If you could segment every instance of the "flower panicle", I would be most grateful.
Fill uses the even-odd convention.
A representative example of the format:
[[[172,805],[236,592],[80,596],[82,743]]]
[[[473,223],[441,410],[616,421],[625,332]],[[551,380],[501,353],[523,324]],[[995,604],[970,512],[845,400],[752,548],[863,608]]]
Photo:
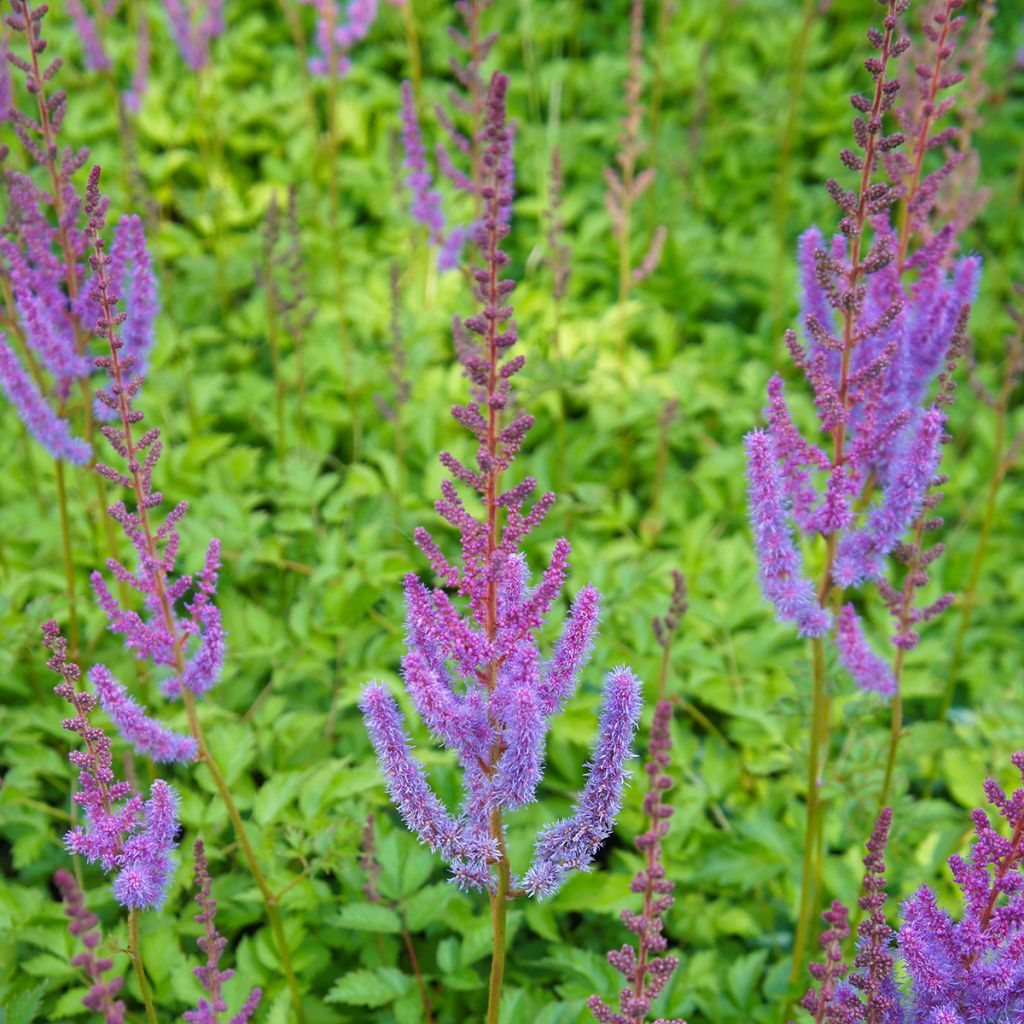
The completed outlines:
[[[117,900],[130,909],[160,908],[165,900],[171,880],[178,829],[177,793],[161,779],[153,781],[148,801],[134,791],[129,783],[115,778],[110,741],[102,729],[92,724],[89,716],[98,701],[88,690],[79,688],[81,673],[79,666],[67,658],[67,644],[54,619],[42,625],[44,647],[51,653],[46,665],[61,678],[53,691],[72,706],[74,714],[62,722],[64,728],[80,737],[84,749],[72,751],[68,759],[79,769],[78,786],[74,799],[84,812],[85,822],[69,830],[63,842],[70,853],[82,855],[88,863],[99,863],[106,873],[116,872],[112,890]]]
[[[200,909],[194,920],[204,928],[196,943],[207,958],[205,962],[193,968],[193,972],[208,996],[200,999],[195,1009],[187,1011],[182,1015],[187,1024],[217,1024],[220,1014],[227,1012],[228,1008],[221,986],[235,975],[232,969],[220,969],[219,962],[227,943],[216,927],[216,901],[212,893],[212,884],[204,844],[200,838],[194,844],[194,866],[195,899]],[[256,1011],[262,995],[261,989],[253,988],[238,1014],[232,1018],[232,1024],[245,1024]]]
[[[484,125],[482,212],[473,234],[482,263],[470,272],[480,312],[453,326],[456,351],[471,388],[471,400],[452,409],[453,417],[471,432],[476,444],[476,461],[467,462],[446,451],[438,456],[452,478],[444,480],[436,511],[460,535],[461,559],[452,560],[424,527],[414,536],[442,584],[429,588],[412,573],[405,580],[407,647],[401,669],[406,691],[432,737],[456,753],[463,770],[465,796],[459,814],[452,814],[432,791],[421,762],[414,756],[399,706],[380,684],[369,684],[360,703],[389,793],[409,828],[451,865],[453,881],[466,888],[492,888],[495,865],[506,862],[502,814],[533,801],[543,773],[545,740],[550,721],[572,693],[589,658],[598,623],[600,596],[589,586],[579,593],[550,658],[542,657],[537,634],[560,595],[568,573],[570,544],[559,539],[543,573],[533,585],[520,545],[551,508],[555,497],[548,492],[527,505],[538,484],[530,475],[511,485],[505,481],[534,421],[531,415],[515,412],[512,381],[525,362],[511,351],[518,337],[509,300],[515,282],[505,276],[509,258],[501,246],[510,229],[512,139],[505,113],[507,78],[495,72],[487,91]],[[534,865],[520,881],[512,878],[512,892],[543,896],[555,891],[572,868],[585,869],[611,830],[626,778],[629,747],[639,710],[639,683],[626,669],[617,669],[608,676],[600,730],[586,783],[571,817],[551,826],[538,838]],[[479,496],[484,511],[477,516],[464,501],[458,484]]]
[[[747,436],[747,467],[751,514],[763,593],[781,620],[795,624],[802,636],[832,636],[842,663],[860,687],[890,697],[897,680],[874,651],[845,591],[874,583],[895,621],[892,645],[905,649],[917,643],[915,625],[939,614],[951,601],[950,594],[917,608],[916,594],[928,581],[927,567],[941,552],[941,546],[923,547],[922,536],[942,523],[934,513],[948,407],[956,394],[952,375],[966,347],[966,324],[981,272],[980,260],[973,255],[950,261],[956,234],[950,223],[925,233],[894,217],[894,203],[914,203],[922,157],[932,136],[905,112],[919,101],[913,97],[901,104],[902,83],[890,73],[894,62],[909,50],[910,40],[898,30],[908,0],[887,0],[883,26],[868,33],[875,53],[864,62],[874,89],[854,95],[853,146],[840,154],[842,163],[856,178],[853,189],[830,179],[826,188],[840,212],[839,233],[829,241],[813,226],[799,238],[798,251],[802,287],[801,332],[786,331],[786,345],[810,388],[824,446],[803,435],[790,411],[781,378],[774,377],[768,387],[767,429]],[[828,552],[822,582],[815,588],[804,572],[799,541],[823,538]],[[951,11],[960,4],[946,2],[947,13],[935,23],[938,67],[950,56]],[[920,106],[928,125],[948,110],[949,100]],[[889,581],[890,563],[905,564],[900,586]],[[909,167],[912,181],[886,177],[882,171]],[[929,70],[928,81],[937,90],[955,84]],[[898,128],[887,133],[886,122],[894,118]]]
[[[114,597],[102,572],[94,571],[90,577],[93,591],[113,633],[119,634],[135,657],[173,671],[159,682],[162,693],[171,700],[180,697],[183,688],[200,697],[217,683],[224,665],[225,633],[215,598],[220,564],[220,541],[211,539],[201,571],[196,576],[175,573],[181,541],[178,526],[188,509],[187,503],[178,503],[157,527],[151,514],[164,503],[164,494],[154,489],[153,474],[163,450],[159,428],[135,429],[145,416],[134,405],[144,383],[141,368],[149,349],[151,321],[116,309],[122,283],[148,302],[155,301],[155,287],[142,243],[141,224],[135,217],[123,222],[109,255],[106,251],[103,233],[107,203],[99,191],[100,169],[95,166],[90,173],[85,202],[92,283],[90,298],[96,310],[96,327],[109,353],[95,359],[95,365],[107,374],[107,385],[96,390],[96,399],[115,419],[100,431],[121,462],[120,467],[98,462],[95,470],[110,482],[129,491],[134,508],[116,500],[107,511],[128,538],[137,558],[133,569],[111,557],[107,562],[109,575],[140,598],[142,611],[127,607]],[[195,748],[157,725],[111,678],[103,666],[97,668],[105,707],[126,738],[140,753],[172,760],[194,758]]]
[[[126,1009],[124,1001],[116,998],[123,986],[123,978],[115,977],[105,981],[103,976],[113,968],[113,960],[99,952],[102,940],[97,917],[86,908],[83,892],[72,874],[63,868],[54,873],[54,879],[65,907],[64,913],[69,919],[69,931],[84,947],[83,951],[75,955],[71,962],[73,966],[82,968],[90,983],[90,989],[82,999],[82,1006],[101,1015],[105,1024],[124,1024]]]
[[[343,15],[338,0],[303,0],[316,9],[317,17],[315,38],[320,52],[308,60],[309,71],[316,77],[344,77],[352,69],[351,51],[367,37],[377,16],[378,6],[377,0],[349,0]]]
[[[630,886],[632,892],[642,896],[643,902],[640,914],[626,908],[621,915],[624,926],[637,937],[635,946],[627,944],[607,954],[608,962],[626,978],[627,986],[620,992],[620,1010],[616,1011],[597,995],[591,996],[587,1003],[599,1024],[643,1024],[647,1021],[652,1003],[661,994],[678,965],[678,957],[662,955],[668,946],[663,931],[663,918],[674,902],[674,883],[667,877],[662,860],[662,841],[667,833],[673,809],[663,798],[673,783],[668,771],[671,761],[671,703],[663,698],[655,708],[648,747],[649,759],[645,766],[649,785],[642,804],[648,826],[635,840],[644,860]],[[657,1024],[685,1024],[682,1020],[662,1021]]]

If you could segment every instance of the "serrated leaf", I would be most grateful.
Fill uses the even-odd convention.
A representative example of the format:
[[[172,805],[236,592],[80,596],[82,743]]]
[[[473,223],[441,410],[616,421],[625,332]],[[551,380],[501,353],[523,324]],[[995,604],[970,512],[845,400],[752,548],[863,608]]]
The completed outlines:
[[[374,1008],[384,1006],[407,993],[413,984],[412,979],[395,968],[383,967],[374,971],[362,969],[349,972],[335,983],[325,998],[326,1002]]]
[[[359,931],[395,934],[401,932],[401,921],[399,915],[393,910],[378,903],[358,902],[344,905],[336,919],[337,926]]]

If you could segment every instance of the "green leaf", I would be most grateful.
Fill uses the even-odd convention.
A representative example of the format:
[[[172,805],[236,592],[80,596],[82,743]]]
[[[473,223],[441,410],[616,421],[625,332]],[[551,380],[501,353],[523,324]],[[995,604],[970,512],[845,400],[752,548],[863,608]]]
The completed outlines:
[[[395,934],[401,932],[401,922],[398,914],[393,910],[378,903],[358,902],[346,904],[337,916],[336,923],[341,927],[359,931]]]
[[[384,1006],[405,995],[412,988],[413,980],[395,968],[383,967],[374,971],[363,969],[351,971],[335,982],[325,998],[326,1002],[344,1004],[372,1008]]]

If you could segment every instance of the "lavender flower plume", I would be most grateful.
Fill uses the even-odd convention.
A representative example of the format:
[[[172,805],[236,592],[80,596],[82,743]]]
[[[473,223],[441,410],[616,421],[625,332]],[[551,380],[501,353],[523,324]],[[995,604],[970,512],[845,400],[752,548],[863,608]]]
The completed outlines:
[[[78,465],[87,465],[91,456],[91,446],[84,440],[73,436],[68,422],[56,413],[24,370],[17,356],[7,344],[6,336],[0,333],[0,384],[27,429],[54,458]]]
[[[223,984],[234,976],[233,969],[221,970],[218,964],[226,946],[226,939],[218,932],[215,921],[217,905],[212,893],[212,884],[202,840],[197,839],[194,846],[196,900],[201,910],[195,917],[196,922],[203,926],[203,933],[196,942],[206,957],[206,963],[193,968],[193,972],[210,998],[202,998],[194,1010],[187,1011],[182,1015],[187,1024],[218,1024],[220,1014],[229,1010],[222,991]],[[231,1024],[245,1024],[255,1012],[262,995],[260,988],[253,988],[240,1011],[232,1019]]]
[[[463,769],[464,801],[459,814],[451,814],[431,789],[421,765],[413,755],[398,705],[378,683],[363,691],[361,708],[390,794],[409,828],[451,865],[454,880],[463,887],[496,889],[495,874],[514,892],[552,893],[571,868],[586,868],[611,829],[621,798],[630,743],[639,710],[639,683],[626,669],[617,669],[608,679],[600,731],[587,782],[572,819],[552,825],[541,837],[530,884],[513,879],[507,857],[503,814],[534,800],[543,772],[545,741],[551,718],[570,696],[589,657],[598,620],[599,596],[591,587],[580,592],[550,660],[542,658],[537,635],[563,587],[568,570],[569,542],[558,540],[542,577],[532,586],[521,542],[553,506],[552,493],[526,504],[537,485],[532,476],[510,485],[504,480],[534,421],[527,413],[504,417],[512,405],[511,381],[523,366],[523,356],[506,356],[518,339],[508,298],[515,284],[502,276],[509,259],[500,246],[510,229],[511,136],[505,118],[506,77],[495,73],[488,89],[484,132],[482,214],[473,234],[485,264],[471,272],[481,312],[454,326],[456,351],[473,388],[471,401],[453,408],[453,417],[473,434],[478,446],[475,466],[446,451],[439,458],[454,479],[444,480],[436,511],[461,534],[461,560],[454,563],[425,529],[417,529],[414,537],[443,584],[431,589],[413,575],[406,577],[407,651],[401,665],[406,691],[433,737],[456,754]],[[478,519],[468,509],[455,482],[478,494],[485,510]]]
[[[969,856],[954,855],[948,862],[963,905],[959,921],[939,907],[936,895],[925,885],[902,906],[898,936],[899,948],[909,976],[913,1010],[909,1020],[914,1024],[937,1018],[939,1013],[952,1011],[964,1023],[1020,1020],[1024,1012],[1024,785],[1008,796],[992,778],[984,786],[986,797],[1002,818],[1010,835],[1001,834],[983,808],[971,812],[975,835]],[[1010,758],[1024,781],[1024,752],[1017,752]]]
[[[574,806],[574,814],[542,830],[536,841],[533,863],[523,878],[522,887],[533,896],[543,897],[556,891],[571,870],[586,870],[606,838],[610,835],[621,804],[623,790],[628,773],[626,763],[631,755],[630,746],[638,721],[642,702],[639,681],[627,668],[616,668],[609,676],[599,731],[599,739],[589,766],[587,781]]]
[[[157,762],[179,762],[195,760],[198,754],[196,740],[191,736],[182,736],[162,726],[148,715],[128,694],[124,687],[116,681],[108,669],[102,665],[96,665],[90,670],[89,679],[96,691],[101,706],[124,739],[139,753]]]
[[[107,255],[102,235],[106,205],[99,191],[99,168],[92,168],[85,207],[88,218],[86,236],[92,251],[88,259],[93,273],[90,297],[95,308],[96,328],[109,352],[94,362],[109,375],[109,387],[96,389],[97,402],[113,413],[118,425],[107,424],[100,429],[124,468],[98,463],[95,469],[108,481],[130,492],[135,510],[116,500],[107,512],[121,527],[137,557],[134,569],[112,558],[106,566],[112,576],[141,599],[141,613],[114,598],[102,573],[91,573],[92,588],[113,632],[123,636],[125,647],[138,658],[171,671],[160,683],[161,692],[174,699],[184,690],[201,697],[215,685],[223,668],[225,634],[215,599],[220,562],[220,542],[214,539],[209,542],[203,567],[196,577],[174,574],[181,542],[177,527],[189,508],[185,502],[174,507],[159,526],[153,522],[153,513],[165,500],[153,487],[153,472],[163,451],[158,428],[139,433],[134,428],[145,417],[133,404],[143,385],[143,376],[136,372],[146,350],[149,318],[140,315],[133,326],[127,313],[116,312],[118,284],[112,273],[132,286],[137,296],[152,298],[152,284],[138,222],[124,221],[112,254]],[[135,341],[128,352],[123,332]],[[150,309],[148,298],[140,306]]]
[[[224,0],[208,0],[198,9],[192,5],[185,6],[180,0],[163,0],[173,39],[187,66],[196,73],[209,65],[211,45],[214,40],[224,33],[225,25],[223,9]]]
[[[861,621],[853,605],[848,603],[841,608],[837,616],[836,641],[840,662],[860,688],[865,691],[878,693],[887,698],[896,694],[896,681],[888,664],[875,654],[867,642]]]
[[[432,187],[433,181],[427,162],[422,137],[422,131],[417,114],[411,82],[407,80],[402,82],[402,137],[405,154],[403,164],[409,171],[404,181],[412,193],[411,217],[428,230],[430,245],[439,245],[443,243],[445,225],[440,193]]]
[[[761,587],[766,597],[775,607],[780,620],[797,624],[800,635],[814,637],[824,635],[831,626],[831,615],[819,605],[811,580],[805,575],[801,557],[795,546],[786,515],[786,498],[777,464],[777,456],[771,435],[761,430],[754,430],[745,437],[748,471],[749,493],[749,510],[758,558]]]
[[[104,48],[93,19],[83,6],[80,0],[67,0],[67,12],[74,24],[86,56],[86,65],[90,70],[97,71],[109,70],[112,65],[111,61]]]
[[[136,215],[126,215],[119,220],[110,251],[109,277],[115,292],[123,298],[126,316],[120,328],[125,354],[134,356],[136,372],[146,374],[149,358],[155,339],[155,320],[159,310],[156,280],[141,218]]]
[[[116,872],[112,891],[119,902],[131,909],[159,908],[165,900],[174,865],[173,856],[178,829],[177,808],[178,798],[174,790],[159,778],[151,784],[150,799],[145,801],[127,782],[117,780],[113,772],[110,742],[103,730],[91,724],[89,716],[97,701],[88,691],[78,689],[81,669],[67,658],[66,643],[53,619],[43,625],[43,645],[52,653],[46,665],[62,679],[53,691],[74,707],[74,716],[63,721],[63,728],[80,736],[85,749],[70,752],[69,759],[79,770],[79,790],[73,797],[84,812],[85,824],[72,827],[63,840],[68,851],[83,856],[88,863],[99,863],[105,873]]]
[[[303,0],[317,10],[316,40],[320,53],[309,60],[309,69],[315,77],[344,77],[351,68],[350,52],[368,35],[377,15],[377,0],[349,0],[343,18],[337,0]]]
[[[748,440],[748,479],[763,590],[784,621],[793,621],[806,636],[833,633],[841,659],[859,684],[886,693],[896,682],[868,646],[851,610],[832,622],[816,617],[813,630],[803,626],[803,617],[818,610],[802,577],[792,528],[799,540],[823,538],[827,554],[817,600],[840,606],[845,590],[874,582],[897,621],[892,643],[902,649],[917,643],[912,625],[940,613],[948,597],[919,610],[913,607],[913,593],[927,581],[926,567],[942,548],[921,549],[920,534],[940,522],[931,515],[948,405],[952,398],[952,374],[963,350],[967,316],[977,288],[981,261],[971,256],[954,261],[955,231],[947,223],[925,232],[922,219],[933,209],[933,179],[921,177],[922,161],[932,139],[931,124],[949,109],[949,100],[921,107],[913,119],[900,104],[901,82],[890,76],[889,65],[907,51],[911,41],[899,34],[899,18],[909,6],[907,0],[888,0],[883,30],[869,32],[869,41],[878,54],[864,62],[874,84],[870,94],[852,96],[854,146],[839,154],[843,165],[858,177],[854,190],[830,179],[826,188],[840,212],[839,233],[830,240],[813,227],[799,241],[802,340],[794,330],[786,333],[787,348],[811,389],[820,430],[829,443],[822,447],[802,434],[791,415],[778,376],[768,384],[768,437],[758,436],[752,456]],[[935,65],[922,74],[938,91],[951,85],[940,70],[952,51],[940,40]],[[908,584],[900,594],[886,579],[889,559],[908,563]],[[903,225],[894,226],[891,207],[901,198],[914,209]],[[904,130],[885,134],[886,117],[895,117]],[[909,160],[899,152],[909,136],[915,157]],[[944,38],[948,26],[938,26],[935,39]],[[883,164],[890,180],[878,180]],[[780,575],[786,588],[772,587]]]
[[[54,876],[54,881],[60,892],[65,908],[65,915],[70,919],[69,930],[84,945],[84,951],[75,955],[71,962],[73,966],[82,968],[91,984],[88,992],[82,999],[82,1004],[88,1009],[101,1015],[106,1024],[125,1024],[125,1003],[116,997],[123,986],[123,978],[115,977],[106,982],[103,977],[113,966],[113,962],[109,957],[98,955],[97,951],[102,939],[98,926],[98,919],[85,906],[83,894],[73,875],[64,869],[59,869]]]
[[[138,24],[135,51],[135,63],[130,86],[123,94],[124,103],[127,110],[136,115],[140,111],[143,99],[148,89],[152,51],[152,44],[149,18],[146,10],[143,8],[138,11]]]
[[[649,787],[642,803],[649,827],[636,838],[636,845],[643,855],[644,863],[630,884],[631,891],[643,897],[642,912],[623,910],[621,917],[626,928],[637,936],[636,947],[626,944],[607,955],[608,962],[627,979],[627,987],[620,992],[620,1012],[616,1012],[598,995],[591,996],[587,1004],[600,1024],[644,1024],[652,1003],[663,990],[678,965],[678,957],[661,955],[668,946],[663,932],[663,916],[674,903],[674,883],[667,877],[662,861],[662,840],[668,832],[673,808],[662,799],[673,783],[667,772],[670,763],[672,706],[668,700],[660,700],[656,706],[650,734],[649,761],[645,766]],[[667,1021],[662,1019],[655,1024],[686,1024],[680,1020]],[[682,614],[675,602],[669,616]]]
[[[892,820],[890,809],[882,810],[866,849],[864,892],[858,903],[866,915],[858,929],[858,950],[848,975],[837,950],[829,953],[830,968],[811,968],[820,985],[820,992],[809,991],[802,1004],[817,1020],[845,1024],[889,1022],[896,1024],[1000,1024],[1021,1019],[1024,1014],[1024,785],[1009,795],[991,778],[984,784],[985,796],[1005,823],[1001,832],[982,808],[971,812],[975,835],[969,855],[951,857],[948,864],[961,897],[961,911],[958,919],[941,907],[935,891],[924,885],[900,907],[900,926],[895,934],[885,918],[886,890],[884,853]],[[1024,781],[1024,752],[1017,752],[1010,758]]]

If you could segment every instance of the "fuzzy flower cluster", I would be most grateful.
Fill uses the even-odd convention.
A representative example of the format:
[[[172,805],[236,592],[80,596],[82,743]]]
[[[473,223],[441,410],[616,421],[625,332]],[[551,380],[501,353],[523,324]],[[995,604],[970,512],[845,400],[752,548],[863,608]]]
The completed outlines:
[[[662,860],[662,841],[668,830],[673,808],[662,799],[673,782],[667,771],[670,764],[672,708],[669,700],[660,700],[656,706],[650,736],[649,749],[650,759],[645,767],[650,784],[642,806],[650,825],[635,841],[644,858],[644,864],[631,882],[631,891],[643,897],[641,913],[624,909],[621,916],[625,927],[637,936],[636,947],[625,943],[619,950],[608,953],[608,962],[626,978],[627,986],[620,992],[619,1011],[615,1011],[596,994],[587,1003],[599,1024],[642,1024],[646,1021],[653,1001],[660,995],[678,964],[678,957],[661,955],[668,946],[663,932],[663,916],[674,903],[674,884],[666,875]],[[653,1024],[686,1024],[678,1019],[669,1021],[659,1017]]]
[[[847,602],[834,615],[829,598],[871,582],[878,585],[895,619],[894,645],[907,648],[918,642],[914,626],[948,608],[949,594],[923,608],[914,607],[914,592],[928,581],[927,566],[942,550],[921,547],[922,533],[938,524],[931,512],[939,497],[929,493],[936,481],[948,407],[955,391],[950,376],[965,347],[967,317],[979,283],[980,259],[970,256],[953,261],[953,229],[944,228],[911,252],[909,238],[892,226],[891,207],[900,198],[910,203],[914,225],[932,209],[936,190],[919,173],[910,183],[873,180],[883,155],[891,158],[905,141],[903,133],[883,134],[882,123],[900,94],[900,82],[886,75],[888,63],[910,45],[895,30],[907,0],[890,0],[883,31],[872,31],[868,38],[879,54],[864,62],[875,84],[873,95],[853,95],[855,148],[842,151],[842,162],[860,178],[854,191],[830,180],[827,189],[841,212],[840,233],[829,240],[813,227],[799,239],[803,340],[792,330],[785,335],[789,352],[810,386],[821,433],[830,443],[822,446],[800,432],[790,411],[781,376],[774,376],[768,386],[767,426],[746,437],[750,511],[763,591],[782,621],[794,624],[801,636],[820,637],[832,632],[841,662],[863,689],[891,696],[897,683],[881,658],[872,652],[855,605]],[[805,570],[799,540],[824,537],[828,556],[825,579],[816,587]],[[908,565],[902,593],[885,580],[891,557]]]
[[[473,400],[452,409],[455,419],[470,430],[478,442],[475,468],[444,451],[439,458],[455,479],[445,481],[436,509],[461,534],[461,565],[451,563],[424,528],[415,537],[443,584],[432,589],[410,574],[405,581],[408,650],[401,664],[406,690],[432,736],[457,755],[463,771],[465,797],[460,813],[452,814],[436,796],[410,746],[399,707],[381,684],[367,686],[360,705],[390,793],[410,829],[452,865],[454,880],[466,887],[491,888],[493,866],[508,867],[502,814],[533,801],[543,773],[546,734],[550,720],[571,696],[591,651],[599,616],[599,594],[588,586],[576,598],[552,657],[542,658],[537,635],[563,587],[568,570],[569,542],[558,540],[542,578],[532,587],[520,547],[527,534],[541,522],[555,499],[549,492],[525,507],[537,483],[531,476],[508,488],[502,482],[534,421],[526,413],[502,420],[512,403],[511,380],[524,364],[523,356],[506,356],[518,338],[507,300],[515,284],[501,275],[509,259],[500,246],[509,229],[511,140],[505,120],[506,77],[495,73],[486,96],[483,213],[474,238],[485,263],[472,273],[482,312],[455,326],[457,352],[473,388]],[[512,879],[510,891],[540,897],[555,892],[571,870],[586,869],[612,829],[627,774],[626,764],[640,708],[640,685],[630,671],[620,667],[608,675],[598,737],[585,785],[570,816],[543,829],[536,839],[533,863],[521,877]],[[455,480],[479,495],[485,511],[478,519],[463,505]],[[447,589],[466,599],[467,614],[460,614]]]
[[[65,729],[80,736],[84,749],[72,751],[68,758],[79,770],[78,789],[73,798],[84,812],[85,824],[73,827],[64,837],[68,852],[81,855],[89,863],[99,863],[106,873],[116,872],[112,890],[119,903],[131,909],[159,908],[165,900],[174,865],[173,852],[179,827],[177,814],[178,798],[173,788],[159,778],[152,783],[149,800],[134,792],[129,782],[117,780],[113,771],[110,741],[101,728],[91,724],[89,717],[97,701],[88,691],[79,689],[80,668],[67,658],[66,643],[53,619],[43,625],[43,644],[52,653],[46,665],[62,678],[53,691],[71,705],[75,714],[62,722]]]
[[[70,919],[69,928],[72,935],[81,942],[85,950],[72,957],[72,966],[82,968],[91,984],[89,990],[82,1000],[82,1004],[88,1009],[101,1015],[105,1024],[125,1024],[125,1003],[116,998],[123,985],[123,978],[115,978],[105,981],[103,976],[113,967],[113,960],[97,953],[102,937],[98,927],[98,919],[85,907],[83,894],[74,877],[67,870],[61,869],[54,874],[54,880],[60,892],[65,908],[65,915]]]
[[[180,546],[179,523],[187,511],[187,503],[177,504],[158,527],[153,524],[153,512],[164,501],[161,493],[153,489],[152,475],[162,450],[158,428],[139,434],[136,427],[144,415],[133,406],[144,380],[138,370],[146,349],[129,314],[116,311],[118,278],[122,274],[116,240],[111,254],[105,252],[102,234],[106,204],[99,194],[99,167],[90,173],[85,209],[88,216],[86,232],[93,275],[90,297],[96,308],[96,328],[110,353],[94,361],[108,376],[108,386],[96,390],[96,399],[116,422],[103,425],[102,433],[122,462],[122,469],[100,462],[95,468],[106,480],[130,492],[135,509],[118,500],[109,507],[108,514],[120,525],[137,558],[132,568],[110,557],[107,570],[123,588],[140,596],[142,612],[125,606],[113,595],[102,572],[92,572],[91,585],[111,631],[122,636],[126,648],[138,658],[170,671],[159,683],[163,694],[175,700],[185,689],[200,697],[216,684],[223,666],[225,636],[215,598],[221,548],[216,538],[209,543],[203,567],[196,577],[174,574]],[[158,761],[190,760],[196,756],[195,741],[164,729],[133,701],[105,666],[97,665],[90,674],[104,708],[125,739],[139,752]]]
[[[303,0],[317,10],[316,40],[320,53],[309,60],[309,70],[316,77],[344,77],[353,66],[349,55],[356,45],[366,38],[377,16],[378,10],[377,0],[349,0],[343,17],[337,0]]]
[[[80,227],[82,201],[71,179],[87,160],[87,151],[59,150],[57,136],[66,112],[66,93],[59,91],[47,96],[47,87],[61,66],[59,58],[42,67],[38,59],[47,46],[40,33],[45,7],[33,9],[17,0],[7,25],[26,37],[29,60],[7,50],[6,61],[24,74],[26,89],[38,108],[34,117],[8,104],[14,128],[30,159],[49,171],[51,190],[38,187],[27,174],[8,170],[5,178],[10,210],[4,238],[0,240],[0,278],[3,282],[8,332],[0,336],[0,385],[27,428],[54,458],[83,466],[93,457],[89,443],[74,434],[69,417],[76,387],[88,393],[91,368],[87,347],[97,331],[97,315],[86,274],[86,238]],[[123,217],[115,231],[113,271],[128,314],[126,342],[143,361],[151,346],[157,306],[156,286],[142,225],[136,216]]]
[[[1009,795],[991,778],[985,782],[985,795],[1004,822],[1004,832],[995,827],[984,808],[972,811],[975,838],[967,858],[956,854],[948,861],[954,881],[961,894],[962,908],[958,920],[940,906],[936,892],[924,885],[900,907],[900,925],[895,933],[885,920],[886,895],[884,853],[891,822],[891,810],[883,810],[867,847],[864,893],[859,902],[866,915],[858,929],[858,952],[850,967],[842,962],[841,943],[848,931],[846,908],[837,903],[825,917],[831,926],[821,938],[827,961],[811,968],[819,987],[808,992],[801,1004],[816,1020],[839,1024],[997,1024],[1024,1019],[1024,785]],[[1024,751],[1010,758],[1024,781]]]
[[[402,137],[405,154],[403,165],[409,172],[404,181],[412,193],[411,217],[428,231],[430,245],[438,250],[438,266],[441,271],[459,268],[466,243],[475,240],[485,184],[483,157],[486,145],[485,125],[481,121],[486,83],[481,70],[499,35],[495,32],[482,33],[480,19],[492,0],[457,0],[454,6],[462,27],[449,29],[449,35],[463,55],[462,59],[452,58],[450,64],[459,88],[450,90],[448,96],[450,110],[437,105],[435,114],[448,141],[436,144],[434,156],[439,173],[450,182],[456,192],[472,202],[473,215],[470,219],[449,224],[443,212],[441,195],[434,185],[411,84],[404,81],[402,88]],[[515,183],[511,147],[505,170],[506,188],[511,192]],[[505,130],[514,135],[514,124],[508,124]],[[457,119],[466,121],[465,130],[457,124]],[[508,221],[509,209],[501,215]]]
[[[228,1008],[222,992],[223,983],[231,979],[234,973],[231,969],[223,970],[219,969],[219,961],[226,945],[226,939],[218,933],[215,920],[217,905],[212,893],[212,884],[202,840],[197,839],[194,848],[196,899],[201,911],[194,918],[203,928],[203,933],[197,941],[200,949],[206,956],[206,963],[194,968],[193,972],[210,998],[202,998],[195,1009],[183,1013],[183,1019],[189,1024],[218,1024],[220,1014],[227,1012]],[[230,1024],[246,1024],[257,1010],[262,994],[260,988],[254,988],[237,1014],[231,1018]]]
[[[174,41],[187,66],[194,72],[202,71],[210,63],[210,52],[212,41],[225,32],[224,0],[206,0],[201,4],[185,4],[180,0],[164,0],[164,6]]]

